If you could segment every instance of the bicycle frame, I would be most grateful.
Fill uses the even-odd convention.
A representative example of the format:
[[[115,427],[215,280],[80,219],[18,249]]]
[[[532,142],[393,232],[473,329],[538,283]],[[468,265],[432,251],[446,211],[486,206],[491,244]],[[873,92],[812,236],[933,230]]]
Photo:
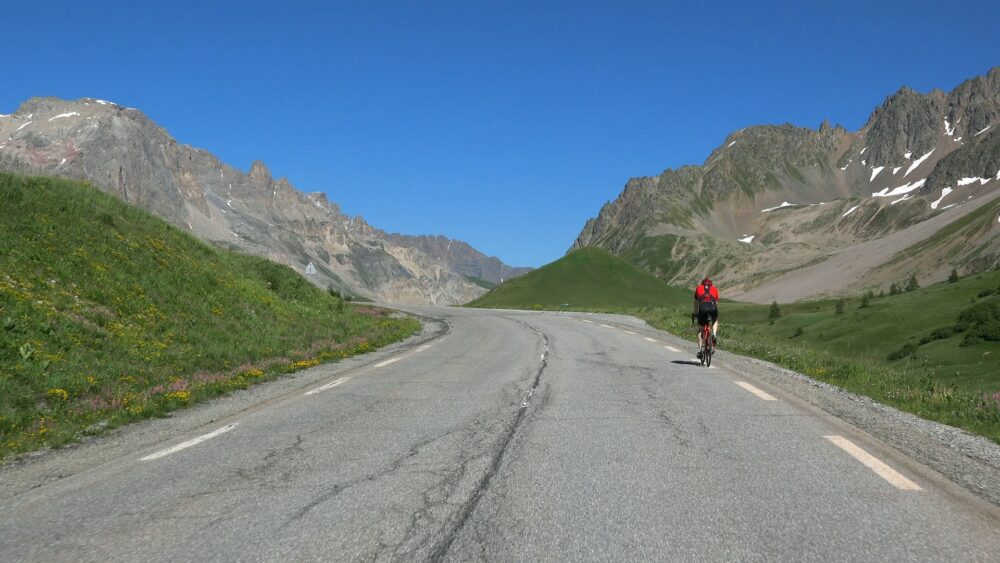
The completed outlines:
[[[701,363],[707,367],[711,364],[712,355],[714,352],[714,347],[712,339],[711,322],[705,324],[701,326],[702,346],[702,352]]]

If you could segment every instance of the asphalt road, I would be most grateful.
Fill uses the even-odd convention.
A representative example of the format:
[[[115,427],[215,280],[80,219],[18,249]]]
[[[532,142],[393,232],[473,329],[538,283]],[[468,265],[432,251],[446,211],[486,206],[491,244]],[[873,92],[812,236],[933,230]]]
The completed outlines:
[[[589,315],[427,308],[418,312],[445,319],[448,326],[417,341],[358,359],[318,368],[238,397],[119,432],[108,438],[0,471],[0,561],[215,560],[728,560],[996,560],[1000,551],[1000,511],[934,471],[841,420],[720,360],[708,370],[695,364],[693,346],[638,324]]]

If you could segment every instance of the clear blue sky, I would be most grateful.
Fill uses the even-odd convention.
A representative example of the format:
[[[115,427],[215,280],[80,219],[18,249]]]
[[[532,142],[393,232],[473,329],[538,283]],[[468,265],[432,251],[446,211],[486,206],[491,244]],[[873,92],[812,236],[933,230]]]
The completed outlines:
[[[538,266],[561,256],[599,206],[617,196],[627,178],[703,160],[733,130],[752,124],[789,122],[816,128],[824,117],[856,130],[883,99],[904,84],[919,90],[947,89],[1000,63],[1000,3],[993,1],[684,2],[602,1],[331,1],[107,1],[8,2],[3,9],[4,58],[0,113],[8,113],[29,96],[98,97],[143,110],[181,142],[204,148],[244,171],[257,158],[304,191],[324,191],[346,211],[388,231],[456,237],[511,264]]]

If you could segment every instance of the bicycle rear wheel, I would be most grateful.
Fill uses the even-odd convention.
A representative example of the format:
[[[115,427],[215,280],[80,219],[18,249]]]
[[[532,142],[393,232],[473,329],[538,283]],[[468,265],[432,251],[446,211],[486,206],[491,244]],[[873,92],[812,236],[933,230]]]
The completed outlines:
[[[710,367],[712,361],[712,357],[714,352],[713,348],[709,345],[706,345],[703,354],[703,363],[706,367]]]

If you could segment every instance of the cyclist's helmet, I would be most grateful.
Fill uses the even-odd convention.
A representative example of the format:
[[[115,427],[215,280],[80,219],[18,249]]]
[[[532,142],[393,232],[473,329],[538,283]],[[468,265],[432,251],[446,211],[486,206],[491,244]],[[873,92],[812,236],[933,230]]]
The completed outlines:
[[[701,285],[712,286],[713,284],[710,278],[706,277],[701,281]]]

